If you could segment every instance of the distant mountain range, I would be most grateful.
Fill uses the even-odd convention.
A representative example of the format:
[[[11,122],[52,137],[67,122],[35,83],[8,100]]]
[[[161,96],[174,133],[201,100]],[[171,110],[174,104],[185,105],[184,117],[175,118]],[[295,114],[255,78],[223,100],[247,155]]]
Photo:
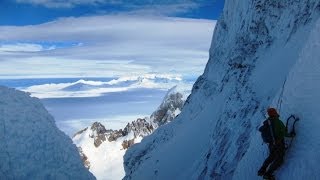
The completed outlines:
[[[136,143],[138,143],[146,136],[152,133],[155,129],[172,121],[181,111],[184,104],[184,99],[183,94],[177,91],[175,86],[168,91],[161,104],[149,117],[139,118],[129,123],[122,129],[117,130],[109,129],[99,122],[96,122],[75,134],[73,138],[74,143],[77,145],[84,164],[98,179],[120,179],[124,177],[123,160],[123,156],[126,150]]]
[[[115,92],[127,91],[132,89],[143,88],[164,89],[162,90],[168,89],[176,85],[179,85],[180,90],[184,89],[184,91],[190,91],[193,81],[189,80],[184,80],[180,77],[175,75],[166,75],[146,74],[144,75],[138,76],[122,77],[105,82],[101,81],[95,81],[79,80],[75,82],[65,83],[56,83],[37,85],[32,86],[22,89],[23,90],[29,92],[34,96],[40,98],[56,98],[79,97],[97,97],[102,95],[106,93]]]

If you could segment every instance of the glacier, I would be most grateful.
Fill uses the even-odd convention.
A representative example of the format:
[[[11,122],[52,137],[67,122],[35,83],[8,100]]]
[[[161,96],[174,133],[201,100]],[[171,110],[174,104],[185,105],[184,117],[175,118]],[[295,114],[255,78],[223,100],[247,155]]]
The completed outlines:
[[[318,179],[320,173],[318,166],[320,145],[318,129],[320,125],[317,116],[319,110],[320,70],[319,54],[320,44],[320,0],[280,0],[226,0],[223,13],[217,24],[213,35],[209,59],[204,72],[193,86],[192,93],[188,98],[181,113],[174,121],[159,128],[151,135],[146,137],[138,144],[133,145],[126,153],[124,157],[124,163],[126,175],[124,179],[237,179],[258,179],[257,172],[267,155],[267,146],[263,145],[258,129],[262,122],[266,117],[266,108],[275,107],[280,111],[281,119],[285,120],[292,112],[302,119],[296,126],[297,135],[290,150],[286,153],[285,162],[275,175],[279,179]]]

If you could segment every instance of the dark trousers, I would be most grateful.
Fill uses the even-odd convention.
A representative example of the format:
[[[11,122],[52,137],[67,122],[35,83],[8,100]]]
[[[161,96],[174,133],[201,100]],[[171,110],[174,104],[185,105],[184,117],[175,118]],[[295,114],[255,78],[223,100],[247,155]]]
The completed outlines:
[[[266,159],[263,164],[262,169],[267,170],[266,172],[270,174],[274,174],[272,173],[279,168],[282,164],[284,160],[285,151],[285,147],[284,142],[282,142],[276,145],[269,145],[269,155]],[[266,168],[270,167],[269,168],[269,169]]]

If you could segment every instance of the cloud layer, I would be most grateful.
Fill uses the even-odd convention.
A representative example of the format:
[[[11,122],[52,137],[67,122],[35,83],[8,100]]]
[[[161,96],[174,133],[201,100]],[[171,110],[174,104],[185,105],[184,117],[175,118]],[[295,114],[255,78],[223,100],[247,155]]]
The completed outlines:
[[[38,52],[46,50],[51,50],[55,49],[55,46],[45,47],[41,45],[37,44],[27,43],[15,43],[13,44],[6,44],[0,45],[0,52]]]
[[[198,76],[203,70],[208,58],[208,52],[215,21],[206,20],[160,17],[150,17],[115,15],[100,16],[75,18],[65,18],[39,25],[16,27],[18,26],[0,26],[0,42],[2,42],[0,46],[0,78],[45,77],[109,77],[145,74],[148,73],[172,73],[184,75],[193,75]],[[54,44],[72,44],[60,48]]]
[[[172,7],[170,8],[176,7],[175,10],[180,11],[183,9],[187,9],[194,8],[198,6],[198,3],[202,3],[207,1],[205,0],[170,0],[172,1],[164,0],[63,0],[65,1],[57,0],[16,0],[16,2],[21,3],[29,4],[38,5],[44,6],[48,8],[72,8],[76,6],[83,5],[88,5],[97,6],[101,5],[120,6],[127,9],[131,10],[138,9],[142,9],[154,7],[159,9],[161,7]]]
[[[101,3],[110,3],[112,4],[116,2],[117,1],[111,0],[67,0],[63,1],[59,0],[16,0],[16,2],[21,3],[25,3],[29,4],[40,5],[50,8],[71,8],[78,5],[97,5]]]
[[[26,88],[22,88],[21,90],[31,93],[33,97],[44,98],[59,98],[82,97],[98,97],[108,93],[117,92],[122,92],[130,90],[141,89],[157,89],[166,91],[174,86],[179,86],[179,91],[182,93],[189,94],[192,84],[190,81],[182,81],[181,77],[177,77],[170,75],[162,75],[149,74],[141,76],[136,76],[124,77],[105,82],[99,81],[91,81],[79,80],[75,82],[54,84],[54,83],[38,85],[31,86]]]

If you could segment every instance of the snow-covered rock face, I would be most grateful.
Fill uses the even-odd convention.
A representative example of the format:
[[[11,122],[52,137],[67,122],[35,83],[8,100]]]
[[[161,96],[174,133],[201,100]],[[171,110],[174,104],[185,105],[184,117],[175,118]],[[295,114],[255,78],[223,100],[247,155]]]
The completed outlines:
[[[162,103],[154,113],[150,117],[157,127],[165,124],[171,121],[172,120],[180,113],[184,103],[183,96],[181,93],[177,92],[176,87],[176,86],[169,90]]]
[[[83,165],[76,147],[72,142],[71,139],[57,128],[52,117],[43,106],[38,99],[32,98],[26,93],[0,86],[0,161],[0,179],[96,179]]]
[[[273,106],[278,108],[283,119],[292,113],[298,113],[302,119],[308,120],[305,125],[297,125],[297,131],[298,135],[290,152],[285,156],[288,160],[275,176],[287,179],[310,179],[310,177],[319,177],[320,172],[315,169],[317,164],[313,157],[320,159],[319,155],[320,145],[311,143],[318,142],[320,135],[315,133],[320,126],[316,119],[315,113],[319,107],[320,97],[319,98],[320,70],[319,53],[320,45],[319,28],[320,0],[301,0],[297,1],[287,0],[240,0],[226,0],[223,14],[216,27],[210,51],[210,58],[203,74],[194,85],[192,93],[187,100],[182,112],[173,122],[156,130],[152,135],[147,137],[141,142],[127,151],[124,160],[126,175],[125,179],[257,179],[257,172],[267,154],[267,148],[261,145],[262,141],[257,130],[265,116],[266,107]],[[306,133],[315,132],[310,139]],[[308,139],[307,146],[303,145],[304,138]],[[297,164],[290,166],[288,161]]]
[[[79,152],[82,158],[84,165],[99,179],[120,179],[124,177],[123,160],[123,156],[127,149],[128,149],[133,145],[140,142],[142,138],[151,134],[157,128],[172,121],[181,111],[184,104],[183,95],[176,90],[176,87],[172,87],[169,91],[158,108],[150,117],[140,118],[127,124],[123,129],[117,130],[107,129],[105,126],[98,122],[93,123],[91,126],[84,129],[75,134],[73,138],[74,143],[79,147]]]
[[[94,138],[94,143],[95,147],[99,147],[99,146],[102,142],[106,140],[106,135],[104,135],[108,132],[102,124],[98,122],[94,122],[96,123],[93,123],[90,129],[91,130],[91,134],[89,134],[90,139],[91,138]],[[109,133],[111,133],[110,130]],[[77,134],[79,134],[78,132]]]

